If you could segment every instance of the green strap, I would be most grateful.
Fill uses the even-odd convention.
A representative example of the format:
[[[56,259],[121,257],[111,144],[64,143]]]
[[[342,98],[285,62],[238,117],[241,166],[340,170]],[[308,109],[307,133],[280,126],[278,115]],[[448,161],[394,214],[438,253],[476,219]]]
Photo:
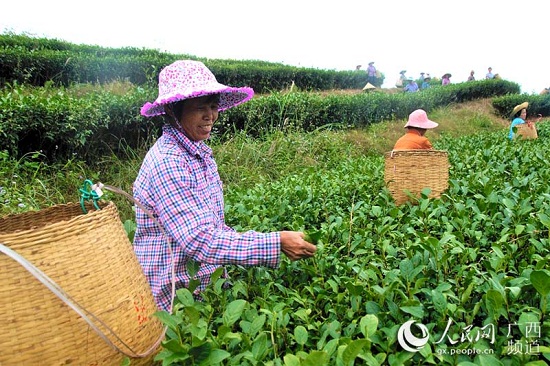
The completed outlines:
[[[81,194],[80,203],[82,209],[84,213],[88,213],[85,207],[85,200],[92,200],[94,207],[99,210],[100,208],[97,202],[100,198],[100,194],[98,194],[98,188],[94,186],[91,180],[87,179],[83,182],[83,186],[79,190]]]

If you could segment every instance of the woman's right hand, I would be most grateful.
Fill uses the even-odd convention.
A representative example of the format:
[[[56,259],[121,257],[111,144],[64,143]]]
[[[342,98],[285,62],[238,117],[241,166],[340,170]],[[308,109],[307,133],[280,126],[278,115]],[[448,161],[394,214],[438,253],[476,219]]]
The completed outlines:
[[[280,240],[281,250],[287,257],[293,261],[306,258],[312,257],[315,253],[317,249],[316,246],[304,240],[305,235],[303,232],[289,231],[280,231]]]

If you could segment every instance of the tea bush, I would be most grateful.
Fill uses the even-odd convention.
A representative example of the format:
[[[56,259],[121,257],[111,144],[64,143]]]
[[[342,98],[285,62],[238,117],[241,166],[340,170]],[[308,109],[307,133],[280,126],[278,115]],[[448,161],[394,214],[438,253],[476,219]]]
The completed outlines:
[[[201,303],[194,300],[190,289],[179,290],[173,314],[158,314],[170,329],[159,359],[168,364],[300,365],[305,364],[332,365],[361,363],[372,365],[430,364],[461,365],[541,364],[550,359],[550,286],[550,209],[548,185],[550,169],[544,157],[550,140],[509,141],[504,133],[438,140],[436,148],[448,151],[451,164],[449,189],[438,199],[419,198],[419,202],[396,206],[384,185],[382,156],[351,158],[329,170],[308,170],[280,180],[241,189],[234,187],[226,192],[228,224],[241,230],[320,229],[322,236],[316,257],[298,262],[283,260],[278,271],[259,268],[230,267],[230,290],[224,289],[225,280],[217,272]],[[429,341],[415,351],[405,350],[398,340],[399,327],[411,320],[421,323],[429,334]],[[550,127],[541,124],[540,136],[550,136]],[[530,324],[539,330],[530,334]]]

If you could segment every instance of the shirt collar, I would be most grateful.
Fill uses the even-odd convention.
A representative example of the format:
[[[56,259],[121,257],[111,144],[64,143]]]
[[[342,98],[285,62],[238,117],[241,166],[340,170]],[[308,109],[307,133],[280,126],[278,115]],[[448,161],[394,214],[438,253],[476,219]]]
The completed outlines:
[[[407,133],[415,134],[419,136],[421,136],[421,134],[418,130],[414,129],[410,128],[412,129],[407,129]]]
[[[212,149],[202,141],[193,141],[188,138],[181,130],[176,128],[166,123],[163,127],[163,132],[169,135],[192,156],[199,156],[202,158],[212,156]]]

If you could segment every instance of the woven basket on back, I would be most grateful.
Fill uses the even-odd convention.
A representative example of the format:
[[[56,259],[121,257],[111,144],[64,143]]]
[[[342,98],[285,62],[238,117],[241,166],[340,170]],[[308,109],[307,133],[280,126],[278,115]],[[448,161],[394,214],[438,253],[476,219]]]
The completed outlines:
[[[152,364],[164,334],[164,327],[158,318],[151,316],[157,309],[148,283],[135,256],[132,246],[124,230],[114,203],[99,201],[100,211],[86,203],[86,215],[78,203],[53,206],[40,211],[7,216],[0,218],[0,279],[0,365],[119,365],[127,356],[133,365]]]
[[[538,135],[537,130],[535,124],[531,124],[524,123],[514,126],[518,128],[517,129],[515,136],[515,138],[522,139],[537,139]]]
[[[435,150],[396,150],[385,153],[385,167],[384,174],[385,182],[396,204],[399,205],[411,200],[410,194],[416,198],[420,197],[421,191],[425,188],[430,188],[431,192],[428,196],[431,198],[439,197],[448,187],[449,168],[448,155],[447,151]]]

